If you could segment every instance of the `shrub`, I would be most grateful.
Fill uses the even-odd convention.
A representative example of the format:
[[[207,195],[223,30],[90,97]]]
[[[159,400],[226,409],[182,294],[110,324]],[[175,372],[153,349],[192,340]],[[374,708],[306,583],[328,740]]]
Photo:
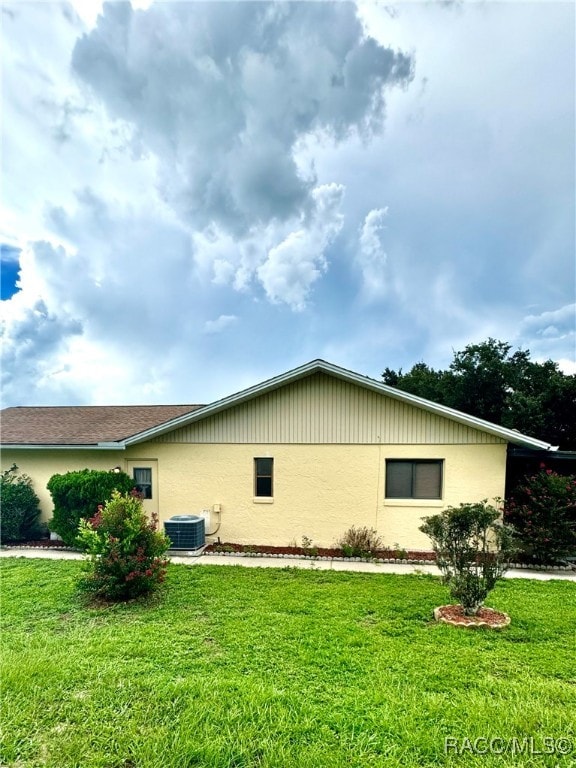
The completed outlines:
[[[143,509],[141,500],[135,491],[123,495],[115,489],[111,499],[99,507],[95,516],[88,520],[82,519],[79,524],[78,542],[86,552],[88,557],[84,573],[79,583],[80,590],[92,596],[109,601],[135,598],[155,591],[164,579],[168,561],[164,556],[171,542],[166,535],[157,530],[158,518],[154,514],[150,522]]]
[[[81,519],[92,517],[97,506],[110,499],[113,491],[128,492],[134,487],[134,481],[124,472],[102,471],[85,469],[83,470],[53,475],[48,482],[47,487],[51,494],[54,507],[53,518],[50,522],[50,529],[55,532],[70,546],[74,546],[78,532],[78,526]]]
[[[357,528],[352,526],[342,537],[338,542],[338,545],[342,550],[346,557],[365,557],[374,554],[381,546],[381,540],[375,529],[370,529],[366,527]]]
[[[430,537],[436,556],[437,564],[443,575],[444,582],[448,584],[452,597],[462,604],[465,615],[476,615],[489,593],[508,568],[510,559],[516,548],[513,528],[496,522],[500,517],[500,511],[484,502],[461,504],[457,507],[449,507],[439,514],[425,518],[419,529]]]
[[[568,556],[576,554],[576,476],[562,476],[542,464],[538,472],[520,482],[507,502],[505,510],[505,519],[513,525],[518,532],[523,553],[537,562],[552,563],[560,561]]]
[[[32,479],[25,474],[18,474],[18,466],[14,463],[11,468],[3,472],[0,477],[1,508],[0,513],[0,542],[29,540],[42,536],[42,527],[39,521],[40,513],[40,502],[32,486]]]

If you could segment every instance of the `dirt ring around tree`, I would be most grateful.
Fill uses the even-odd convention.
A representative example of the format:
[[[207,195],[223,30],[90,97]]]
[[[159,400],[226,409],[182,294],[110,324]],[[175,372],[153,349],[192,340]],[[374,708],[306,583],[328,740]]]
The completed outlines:
[[[445,605],[434,608],[434,617],[436,621],[459,627],[474,629],[478,628],[501,629],[507,627],[511,622],[511,618],[506,614],[484,606],[479,609],[478,613],[474,616],[465,616],[462,605]]]

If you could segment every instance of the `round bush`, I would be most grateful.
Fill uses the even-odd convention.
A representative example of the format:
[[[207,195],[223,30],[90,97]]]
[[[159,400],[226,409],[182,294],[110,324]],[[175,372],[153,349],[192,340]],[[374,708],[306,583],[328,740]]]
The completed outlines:
[[[54,506],[53,517],[49,524],[50,530],[56,532],[68,546],[75,546],[80,520],[93,517],[99,505],[110,499],[114,490],[118,490],[122,493],[131,491],[134,486],[133,480],[125,472],[102,471],[86,469],[53,475],[48,482],[47,487],[51,494]]]

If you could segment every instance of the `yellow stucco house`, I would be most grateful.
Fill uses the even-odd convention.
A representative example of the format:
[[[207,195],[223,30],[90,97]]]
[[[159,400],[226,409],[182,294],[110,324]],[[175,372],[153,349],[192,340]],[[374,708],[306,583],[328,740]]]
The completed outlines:
[[[145,507],[158,511],[161,521],[180,514],[205,515],[208,535],[226,542],[287,546],[308,537],[318,546],[331,547],[352,525],[375,528],[387,546],[429,550],[429,541],[418,529],[422,518],[452,504],[504,497],[507,447],[512,445],[539,450],[553,450],[549,444],[417,397],[319,359],[209,405],[158,406],[16,407],[2,410],[2,469],[15,464],[32,478],[46,521],[52,516],[51,498],[45,486],[52,474],[85,468],[114,470],[118,466],[133,476],[146,497]]]

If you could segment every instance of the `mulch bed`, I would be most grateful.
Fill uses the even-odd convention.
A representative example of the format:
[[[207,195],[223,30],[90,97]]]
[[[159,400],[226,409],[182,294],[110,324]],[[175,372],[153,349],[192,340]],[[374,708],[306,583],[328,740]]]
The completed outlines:
[[[316,547],[307,548],[301,547],[283,547],[263,545],[243,545],[232,543],[220,543],[207,546],[205,551],[210,552],[240,553],[251,554],[268,554],[302,556],[334,557],[343,558],[344,554],[341,549]],[[373,555],[374,559],[400,559],[435,562],[435,554],[431,552],[384,550],[380,550]]]
[[[305,547],[283,547],[263,545],[245,545],[233,543],[212,543],[205,547],[205,552],[239,554],[286,555],[309,557],[345,558],[342,550],[337,548]],[[435,554],[431,552],[396,550],[380,550],[371,555],[371,559],[382,560],[405,560],[435,562]],[[41,539],[43,540],[10,543],[11,546],[50,549],[71,548],[63,542],[58,540]]]
[[[510,624],[510,617],[506,614],[484,606],[479,609],[478,613],[474,616],[465,616],[462,605],[446,605],[438,607],[434,611],[434,617],[437,621],[450,624],[454,626],[468,628],[484,628],[499,629],[504,628]]]

